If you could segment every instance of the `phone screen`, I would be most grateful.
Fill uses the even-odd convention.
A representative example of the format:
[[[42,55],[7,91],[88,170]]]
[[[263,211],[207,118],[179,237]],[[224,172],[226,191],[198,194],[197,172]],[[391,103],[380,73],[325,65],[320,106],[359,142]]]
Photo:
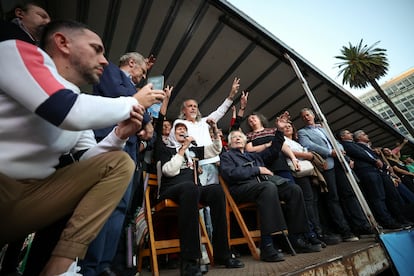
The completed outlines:
[[[153,84],[153,89],[156,90],[163,90],[164,88],[164,76],[162,75],[158,76],[155,76],[149,77],[147,82]],[[147,110],[153,118],[158,118],[161,105],[161,103],[156,103],[158,104],[154,104],[147,109]]]

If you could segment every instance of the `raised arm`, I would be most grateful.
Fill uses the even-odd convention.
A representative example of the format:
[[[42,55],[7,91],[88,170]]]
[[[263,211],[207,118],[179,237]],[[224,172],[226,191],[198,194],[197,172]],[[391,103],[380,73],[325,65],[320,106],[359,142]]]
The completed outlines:
[[[160,156],[162,147],[164,146],[164,142],[162,138],[162,133],[163,123],[167,110],[170,98],[173,88],[172,86],[168,86],[164,89],[165,93],[165,96],[161,105],[159,115],[155,123],[155,130],[154,130],[156,137],[154,156],[155,160],[160,160]]]
[[[238,111],[237,116],[242,117],[244,116],[244,113],[247,106],[248,100],[248,98],[249,92],[242,91],[242,94],[240,98],[240,107]]]
[[[402,143],[398,144],[396,147],[391,150],[392,154],[399,159],[400,157],[401,159],[401,150],[405,145],[408,141],[407,139],[404,139]]]
[[[210,126],[211,129],[213,133],[212,141],[213,143],[204,147],[204,158],[211,158],[216,156],[219,155],[222,150],[222,141],[219,135],[219,130],[218,130],[216,122],[212,120],[207,120],[207,122]]]
[[[217,123],[225,114],[231,106],[233,102],[234,98],[238,91],[240,84],[239,86],[240,79],[236,77],[233,82],[229,95],[221,105],[214,111],[207,116],[208,119],[212,119],[213,120]]]

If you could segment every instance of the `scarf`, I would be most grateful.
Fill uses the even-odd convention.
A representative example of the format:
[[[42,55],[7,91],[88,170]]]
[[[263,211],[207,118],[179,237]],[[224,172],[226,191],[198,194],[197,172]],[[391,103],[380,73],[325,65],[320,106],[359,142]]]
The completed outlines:
[[[177,123],[177,121],[175,121],[172,127],[167,140],[166,146],[170,148],[174,148],[177,153],[182,146],[183,145],[179,142],[178,142],[175,136],[175,130]],[[193,160],[190,153],[189,148],[193,146],[191,143],[189,147],[185,151],[185,158],[187,162],[187,167],[194,169],[193,162]],[[182,120],[178,123],[183,124]],[[187,129],[189,128],[186,125]]]

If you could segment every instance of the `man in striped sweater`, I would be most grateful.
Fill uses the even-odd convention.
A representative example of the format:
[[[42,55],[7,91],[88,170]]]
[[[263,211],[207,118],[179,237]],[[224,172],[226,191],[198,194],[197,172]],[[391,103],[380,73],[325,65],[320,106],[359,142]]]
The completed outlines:
[[[66,215],[70,217],[49,260],[41,275],[77,275],[76,259],[84,257],[89,244],[97,234],[121,198],[128,184],[134,169],[133,161],[122,150],[127,138],[141,128],[143,112],[145,108],[163,99],[164,92],[151,89],[151,85],[147,85],[136,94],[130,97],[107,98],[80,93],[79,87],[88,83],[96,83],[108,62],[104,56],[104,48],[100,37],[84,25],[71,21],[54,21],[46,27],[41,43],[46,52],[33,45],[17,40],[8,40],[0,43],[0,153],[0,221],[4,222],[0,230],[0,247],[55,222]],[[91,129],[104,127],[117,124],[113,131],[100,142],[96,143]],[[67,152],[79,160],[60,169],[55,168],[59,163],[59,158]]]

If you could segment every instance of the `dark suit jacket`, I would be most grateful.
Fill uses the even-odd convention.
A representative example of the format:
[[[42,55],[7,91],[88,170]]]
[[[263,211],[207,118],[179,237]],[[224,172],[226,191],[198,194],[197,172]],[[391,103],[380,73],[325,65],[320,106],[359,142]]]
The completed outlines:
[[[220,159],[220,171],[222,176],[229,186],[241,184],[251,181],[256,181],[256,177],[260,175],[259,167],[264,167],[274,160],[274,159],[280,151],[284,140],[283,133],[277,130],[272,141],[272,146],[264,151],[258,152],[245,152],[243,153],[237,149],[231,149],[228,151],[221,154]]]
[[[0,20],[0,41],[3,41],[13,39],[21,40],[32,44],[36,44],[36,42],[24,31],[16,24],[12,22]]]
[[[110,62],[105,68],[103,73],[98,84],[93,86],[93,92],[94,94],[106,97],[111,97],[113,98],[121,96],[131,96],[135,94],[137,90],[131,80],[119,67],[114,64]],[[105,128],[94,130],[96,138],[100,140],[107,136],[112,130],[114,126],[110,126]],[[134,136],[130,136],[128,142],[132,143],[136,143],[138,139],[136,135],[132,135]],[[144,115],[143,126],[150,120],[149,114]]]
[[[346,153],[354,162],[354,170],[357,172],[361,172],[369,170],[371,171],[375,170],[376,171],[378,170],[376,166],[376,159],[380,159],[371,149],[364,145],[360,143],[356,143],[351,141],[341,141],[342,144]]]

